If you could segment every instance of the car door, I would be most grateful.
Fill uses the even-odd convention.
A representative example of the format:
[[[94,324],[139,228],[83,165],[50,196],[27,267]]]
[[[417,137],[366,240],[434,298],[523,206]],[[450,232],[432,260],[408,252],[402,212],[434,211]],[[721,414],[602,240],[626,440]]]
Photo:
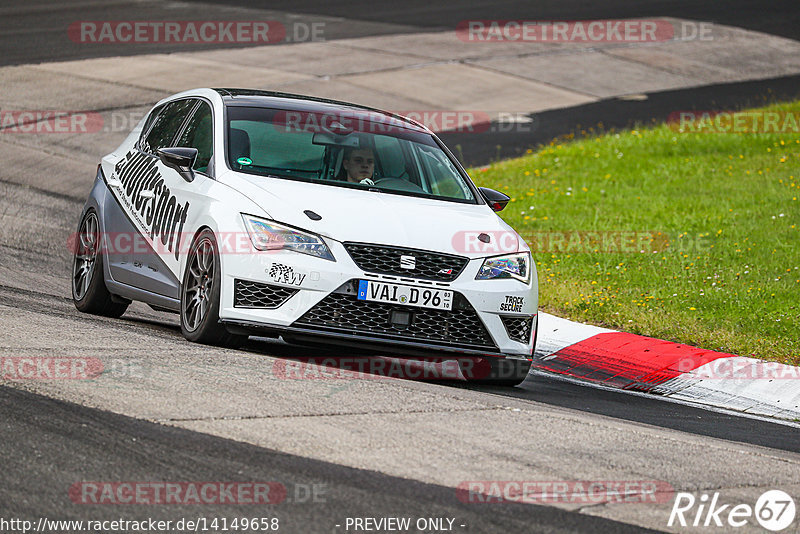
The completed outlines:
[[[176,171],[165,166],[157,156],[157,149],[171,147],[199,103],[198,99],[188,98],[173,101],[165,104],[136,146],[117,163],[115,173],[121,183],[122,208],[134,227],[131,250],[131,261],[122,282],[155,294],[177,299],[180,285],[177,264],[179,241],[176,236],[182,233],[189,205],[180,187],[185,182]]]
[[[135,255],[133,263],[139,263],[148,269],[147,290],[178,299],[182,274],[180,270],[181,256],[188,252],[194,232],[194,225],[199,212],[205,209],[209,201],[208,192],[213,186],[213,119],[212,106],[204,100],[195,98],[195,104],[168,147],[195,147],[198,151],[193,169],[194,175],[188,180],[178,172],[157,159],[156,164],[160,178],[152,182],[152,196],[147,214],[152,214],[151,249],[142,248],[142,254]]]
[[[133,278],[135,269],[132,264],[133,260],[133,238],[139,234],[126,206],[129,201],[125,194],[119,178],[123,171],[131,171],[124,163],[128,158],[124,155],[121,163],[117,160],[115,167],[107,173],[107,184],[111,194],[103,196],[103,225],[107,243],[105,260],[108,264],[111,276],[114,281],[129,285]],[[164,109],[162,105],[153,109],[148,116],[142,131],[141,137],[145,135],[154,121]]]

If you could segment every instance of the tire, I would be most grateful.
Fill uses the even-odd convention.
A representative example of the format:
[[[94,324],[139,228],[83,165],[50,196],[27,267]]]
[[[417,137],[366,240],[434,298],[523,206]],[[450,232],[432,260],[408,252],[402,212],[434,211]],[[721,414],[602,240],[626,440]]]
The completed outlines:
[[[71,284],[73,301],[77,309],[81,312],[109,317],[118,318],[126,311],[130,301],[112,295],[108,290],[104,281],[104,258],[100,246],[99,220],[97,214],[94,210],[88,210],[80,223],[76,241],[74,245],[74,252]]]
[[[204,229],[197,237],[191,246],[181,289],[180,321],[182,334],[189,341],[216,346],[235,347],[247,341],[247,336],[231,334],[219,321],[219,313],[221,289],[221,273],[219,251],[214,233],[209,229]]]
[[[469,383],[479,385],[506,386],[510,387],[517,386],[525,380],[533,363],[527,360],[509,359],[493,357],[486,358],[459,359],[459,366],[462,374]]]

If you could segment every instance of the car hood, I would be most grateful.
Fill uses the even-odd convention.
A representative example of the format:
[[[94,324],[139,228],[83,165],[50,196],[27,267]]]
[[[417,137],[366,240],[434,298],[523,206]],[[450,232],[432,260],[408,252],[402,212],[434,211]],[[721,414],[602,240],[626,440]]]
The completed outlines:
[[[451,253],[472,257],[492,255],[499,251],[490,246],[476,246],[475,237],[480,233],[487,233],[496,241],[508,233],[518,234],[485,204],[475,205],[308,183],[304,182],[230,172],[220,177],[220,181],[236,189],[260,206],[270,219],[336,240],[390,245]],[[308,209],[322,217],[319,221],[311,220],[305,213]],[[527,246],[519,239],[519,250],[527,250]],[[511,252],[506,245],[500,252]]]

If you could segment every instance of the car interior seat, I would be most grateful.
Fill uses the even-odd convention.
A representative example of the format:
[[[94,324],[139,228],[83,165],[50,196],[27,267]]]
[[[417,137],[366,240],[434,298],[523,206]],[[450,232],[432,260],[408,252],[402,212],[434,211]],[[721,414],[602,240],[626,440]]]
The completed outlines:
[[[237,163],[238,159],[243,157],[250,158],[251,154],[251,144],[249,135],[245,130],[234,128],[230,128],[230,135],[229,146],[231,162],[241,166],[241,165]]]

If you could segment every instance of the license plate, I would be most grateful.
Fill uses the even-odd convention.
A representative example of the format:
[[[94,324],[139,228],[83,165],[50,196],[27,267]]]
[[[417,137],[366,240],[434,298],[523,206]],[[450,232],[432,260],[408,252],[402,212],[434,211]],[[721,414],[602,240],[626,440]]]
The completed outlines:
[[[408,286],[363,280],[359,280],[358,296],[359,300],[380,302],[444,310],[452,310],[453,291]]]

